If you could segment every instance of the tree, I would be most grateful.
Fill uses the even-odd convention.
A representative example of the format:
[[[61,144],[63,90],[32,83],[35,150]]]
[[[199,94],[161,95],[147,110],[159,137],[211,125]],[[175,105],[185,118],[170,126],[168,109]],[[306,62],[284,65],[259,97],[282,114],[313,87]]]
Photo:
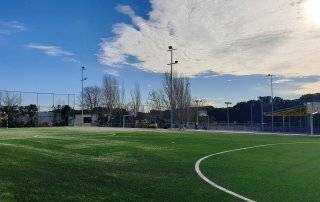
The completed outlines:
[[[178,76],[175,72],[173,75],[173,86],[172,101],[171,98],[171,76],[169,73],[165,73],[164,78],[164,80],[162,86],[164,94],[161,96],[165,96],[163,97],[164,103],[168,104],[168,108],[171,108],[170,103],[172,103],[174,109],[182,109],[190,106],[191,102],[191,95],[190,84],[189,79],[182,76]]]
[[[131,90],[131,105],[132,111],[136,114],[141,110],[142,104],[141,92],[140,87],[138,83],[135,83],[134,88],[135,89]]]
[[[171,97],[171,75],[165,72],[163,80],[162,87],[159,91],[153,91],[149,93],[149,99],[148,101],[151,108],[159,110],[164,108],[170,110],[171,108],[171,103],[175,112],[174,114],[175,118],[175,122],[180,122],[178,123],[186,122],[188,118],[187,119],[188,113],[188,109],[191,104],[191,95],[190,84],[189,79],[180,75],[180,76],[175,73],[173,75],[173,85],[172,100]]]
[[[160,111],[161,110],[162,110],[165,105],[163,102],[162,96],[163,97],[159,91],[154,90],[150,92],[148,98],[148,104],[150,108],[151,109]]]
[[[88,86],[90,87],[85,87],[83,93],[83,102],[84,108],[91,110],[93,110],[98,107],[100,106],[101,100],[101,88],[97,86]]]
[[[120,108],[125,109],[127,108],[126,99],[125,93],[126,93],[124,85],[124,84],[122,81],[121,90],[120,101],[119,106]]]
[[[16,125],[15,121],[16,122],[15,118],[16,118],[19,112],[18,107],[20,100],[17,95],[12,94],[12,95],[8,92],[7,91],[4,95],[2,94],[1,93],[0,114],[5,118],[2,118],[2,124],[5,122],[6,125],[10,127],[14,127]]]
[[[21,119],[16,121],[20,123],[18,124],[21,125],[29,127],[34,127],[36,124],[36,117],[38,110],[37,106],[32,104],[31,105],[25,106],[20,106],[19,109],[19,115],[14,118],[18,119]],[[26,121],[26,123],[21,123],[22,120]],[[20,114],[20,118],[19,117]]]
[[[106,75],[103,79],[102,94],[102,105],[106,108],[108,113],[111,113],[113,109],[114,109],[119,106],[120,102],[120,93],[119,84],[118,80],[114,77],[110,75]]]
[[[13,94],[12,95],[8,92],[6,93],[5,94],[0,96],[1,98],[0,100],[2,101],[2,105],[1,103],[0,105],[5,106],[11,107],[18,106],[20,102],[20,99],[18,98],[19,97]]]

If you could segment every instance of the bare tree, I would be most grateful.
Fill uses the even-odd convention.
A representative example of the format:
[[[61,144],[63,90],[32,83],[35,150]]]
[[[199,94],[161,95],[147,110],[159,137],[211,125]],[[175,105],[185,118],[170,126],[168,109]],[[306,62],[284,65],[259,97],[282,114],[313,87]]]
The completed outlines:
[[[173,80],[172,82],[173,86],[172,99],[171,96],[171,76],[169,73],[165,73],[164,78],[162,85],[162,90],[159,91],[159,95],[161,95],[161,99],[163,104],[165,105],[167,109],[171,109],[171,104],[172,104],[174,111],[175,121],[181,124],[188,121],[189,109],[189,108],[191,104],[191,96],[190,83],[188,78],[184,77],[181,74],[180,76],[175,73],[173,75]]]
[[[164,78],[163,85],[162,83],[163,92],[162,96],[164,101],[163,102],[168,106],[166,107],[170,108],[170,103],[172,103],[174,109],[183,109],[190,106],[191,102],[191,95],[190,84],[189,79],[182,76],[178,76],[175,72],[173,75],[173,85],[172,102],[171,99],[171,76],[169,73],[165,73]]]
[[[123,109],[126,109],[127,107],[126,103],[126,99],[125,92],[126,94],[124,83],[123,81],[121,87],[120,92],[121,90],[120,95],[120,100],[119,107]]]
[[[103,79],[102,94],[102,104],[108,111],[108,113],[111,113],[114,108],[119,107],[120,99],[120,93],[119,84],[118,80],[114,77],[110,75],[106,75]]]
[[[2,102],[2,106],[13,107],[15,107],[19,105],[20,101],[19,97],[13,94],[11,96],[10,93],[6,92],[8,93],[6,93],[0,97],[3,97],[1,98]]]
[[[101,100],[101,88],[97,86],[88,86],[90,87],[85,87],[83,93],[83,100],[84,108],[91,110],[92,110],[100,106]]]
[[[132,110],[136,115],[142,108],[142,104],[141,91],[140,87],[138,83],[135,83],[134,88],[135,89],[131,90],[131,104]]]
[[[5,121],[7,126],[12,125],[13,121],[17,116],[19,112],[18,108],[20,101],[19,97],[13,94],[11,94],[8,92],[7,92],[3,95],[2,93],[0,96],[0,107],[1,119]]]
[[[163,97],[159,91],[154,90],[150,92],[148,98],[148,102],[149,108],[155,110],[159,110],[159,111],[163,109],[165,104],[163,102],[162,96]]]
[[[2,99],[3,96],[1,91],[0,93],[0,108],[2,106],[2,102],[3,98]]]

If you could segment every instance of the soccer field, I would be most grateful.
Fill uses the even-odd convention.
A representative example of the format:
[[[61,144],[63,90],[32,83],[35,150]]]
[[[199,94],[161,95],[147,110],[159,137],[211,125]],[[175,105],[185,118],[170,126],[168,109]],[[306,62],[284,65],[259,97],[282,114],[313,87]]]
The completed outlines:
[[[158,131],[115,131],[99,128],[37,128],[33,129],[0,129],[0,201],[239,201],[239,199],[216,188],[203,180],[195,170],[195,165],[198,160],[208,155],[226,151],[231,151],[209,157],[203,160],[199,166],[201,172],[208,179],[224,188],[247,198],[258,201],[319,201],[320,195],[319,189],[320,185],[320,139],[314,137],[235,134],[217,134],[201,132],[167,132],[162,130]],[[259,145],[266,145],[262,147],[246,148]],[[234,149],[248,148],[242,151]]]

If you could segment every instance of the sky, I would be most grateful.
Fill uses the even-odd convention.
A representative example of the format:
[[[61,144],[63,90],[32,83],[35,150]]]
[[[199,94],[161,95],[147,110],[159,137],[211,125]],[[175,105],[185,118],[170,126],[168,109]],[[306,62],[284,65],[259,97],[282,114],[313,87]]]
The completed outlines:
[[[209,103],[218,107],[223,106],[225,101],[240,102],[270,94],[270,82],[266,74],[274,74],[274,95],[286,98],[296,98],[305,93],[316,93],[320,87],[320,56],[320,0],[272,0],[266,1],[248,0],[91,0],[1,0],[0,5],[0,89],[11,90],[68,93],[76,93],[81,91],[80,74],[80,66],[86,66],[86,86],[101,85],[103,75],[110,74],[117,77],[124,86],[128,95],[134,83],[139,83],[145,100],[149,92],[160,88],[164,71],[169,71],[167,64],[170,58],[167,48],[170,44],[177,49],[174,53],[174,59],[180,61],[174,68],[179,74],[190,77],[193,97],[206,98]]]

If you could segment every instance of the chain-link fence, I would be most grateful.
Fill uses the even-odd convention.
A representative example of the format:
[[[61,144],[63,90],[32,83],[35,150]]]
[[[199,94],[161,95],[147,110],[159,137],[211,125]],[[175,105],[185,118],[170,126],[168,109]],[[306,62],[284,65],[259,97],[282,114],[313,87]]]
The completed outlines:
[[[64,94],[44,92],[11,91],[9,90],[0,90],[0,127],[16,127],[39,126],[69,125],[73,124],[74,111],[77,107],[76,102],[76,94]]]

